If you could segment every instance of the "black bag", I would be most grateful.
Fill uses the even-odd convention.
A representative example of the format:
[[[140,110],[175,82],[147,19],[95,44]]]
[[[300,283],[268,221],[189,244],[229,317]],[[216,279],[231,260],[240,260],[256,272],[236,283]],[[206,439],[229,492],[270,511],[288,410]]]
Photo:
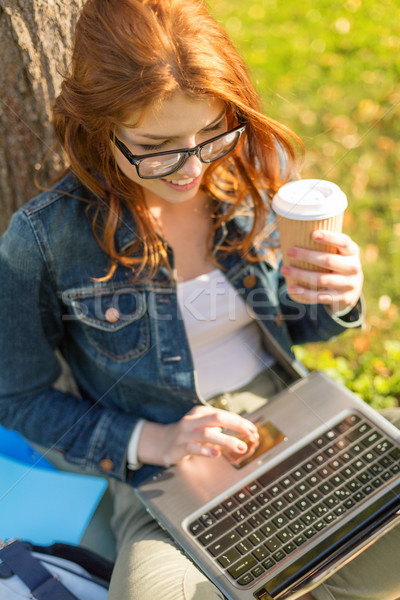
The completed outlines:
[[[91,551],[81,547],[60,543],[56,543],[50,546],[36,546],[28,542],[17,540],[13,540],[6,543],[0,542],[0,600],[21,600],[22,598],[40,600],[106,600],[108,595],[108,588],[113,567],[112,563]]]

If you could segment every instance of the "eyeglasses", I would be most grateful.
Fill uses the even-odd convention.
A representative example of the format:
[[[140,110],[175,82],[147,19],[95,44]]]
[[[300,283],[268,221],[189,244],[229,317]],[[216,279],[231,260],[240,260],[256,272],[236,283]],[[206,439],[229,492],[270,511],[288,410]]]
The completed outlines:
[[[145,179],[154,179],[167,176],[179,170],[190,156],[196,156],[203,163],[210,163],[219,159],[231,152],[237,144],[247,125],[239,125],[233,129],[208,140],[190,149],[180,149],[163,152],[159,152],[142,155],[133,155],[124,143],[112,133],[109,135],[116,146],[130,163],[135,166],[139,177]]]

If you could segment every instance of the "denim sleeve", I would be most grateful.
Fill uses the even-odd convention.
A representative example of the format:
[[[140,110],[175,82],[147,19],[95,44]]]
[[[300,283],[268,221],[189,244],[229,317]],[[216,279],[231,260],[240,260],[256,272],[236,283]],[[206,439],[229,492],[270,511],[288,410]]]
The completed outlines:
[[[5,427],[16,430],[29,440],[42,446],[61,451],[68,462],[122,480],[126,479],[126,449],[136,418],[121,411],[106,408],[88,398],[79,398],[69,393],[55,389],[54,384],[61,370],[55,351],[61,341],[63,333],[60,306],[49,263],[23,211],[14,215],[8,230],[0,239],[0,421]]]

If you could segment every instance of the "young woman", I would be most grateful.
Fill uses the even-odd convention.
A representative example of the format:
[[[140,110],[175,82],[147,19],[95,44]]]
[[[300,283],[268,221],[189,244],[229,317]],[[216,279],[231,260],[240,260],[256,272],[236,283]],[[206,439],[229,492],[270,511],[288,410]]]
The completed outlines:
[[[77,25],[71,72],[66,76],[54,108],[54,127],[70,165],[64,178],[18,211],[0,242],[2,340],[0,351],[0,421],[38,445],[50,449],[65,468],[77,468],[109,477],[115,505],[112,525],[117,539],[118,555],[110,591],[110,599],[150,598],[211,600],[223,596],[183,554],[136,501],[132,486],[161,466],[173,465],[196,453],[212,459],[225,451],[245,453],[248,442],[257,442],[256,427],[239,413],[253,408],[306,371],[293,357],[291,345],[327,339],[360,324],[361,269],[357,245],[347,235],[321,232],[318,239],[330,248],[329,252],[291,248],[291,254],[331,270],[323,275],[298,269],[280,269],[278,237],[269,199],[282,184],[296,176],[295,137],[286,127],[264,116],[245,66],[223,30],[208,14],[201,0],[87,0]],[[393,599],[394,584],[393,546],[397,532],[385,541],[384,565],[376,556],[372,592],[360,596],[366,578],[355,562],[351,584],[336,577],[313,593],[314,600],[360,598]],[[55,352],[59,349],[70,367],[78,390],[76,395],[53,387],[61,370]],[[304,294],[305,304],[294,303],[287,294],[293,291]],[[287,291],[284,276],[290,274],[298,283]],[[237,432],[237,436],[223,434],[224,428]],[[305,287],[316,283],[318,292]]]

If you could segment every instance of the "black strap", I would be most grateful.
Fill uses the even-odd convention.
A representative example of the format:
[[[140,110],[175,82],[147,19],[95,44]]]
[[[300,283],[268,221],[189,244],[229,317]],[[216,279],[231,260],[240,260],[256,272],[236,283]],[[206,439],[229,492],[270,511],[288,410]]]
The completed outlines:
[[[79,600],[64,585],[49,572],[37,558],[32,555],[30,545],[17,540],[4,545],[0,550],[0,558],[12,571],[15,575],[21,579],[30,590],[33,596],[37,600],[69,600]]]
[[[114,565],[115,564],[94,552],[84,547],[57,542],[49,546],[32,545],[33,551],[39,553],[66,559],[75,563],[82,567],[93,576],[109,584]]]

